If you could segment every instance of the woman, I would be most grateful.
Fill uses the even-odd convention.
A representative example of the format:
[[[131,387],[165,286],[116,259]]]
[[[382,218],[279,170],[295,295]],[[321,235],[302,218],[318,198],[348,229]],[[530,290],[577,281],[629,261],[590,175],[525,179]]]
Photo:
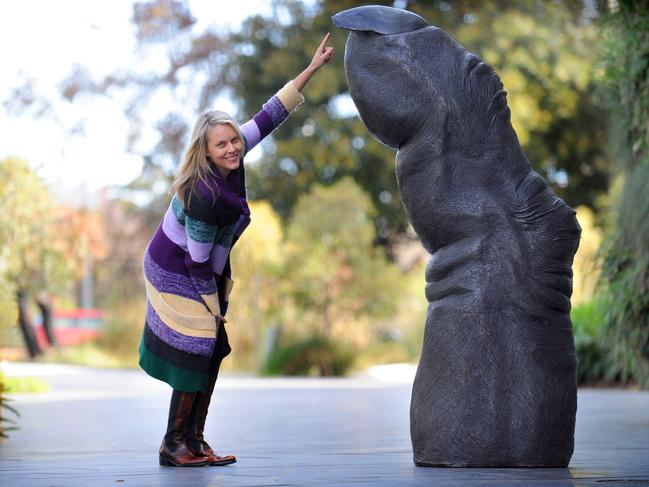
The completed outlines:
[[[150,375],[171,385],[173,389],[166,432],[159,453],[160,466],[183,466],[226,465],[236,462],[235,456],[217,456],[204,439],[203,434],[208,408],[221,362],[231,351],[224,325],[229,293],[232,287],[229,252],[250,221],[250,212],[246,201],[245,178],[243,156],[284,121],[304,100],[301,91],[316,71],[333,57],[333,48],[325,46],[329,37],[327,33],[308,67],[273,96],[253,118],[241,127],[225,112],[210,111],[201,115],[195,125],[190,144],[171,189],[172,201],[145,254],[144,270],[147,299],[146,321],[140,348],[140,366]]]

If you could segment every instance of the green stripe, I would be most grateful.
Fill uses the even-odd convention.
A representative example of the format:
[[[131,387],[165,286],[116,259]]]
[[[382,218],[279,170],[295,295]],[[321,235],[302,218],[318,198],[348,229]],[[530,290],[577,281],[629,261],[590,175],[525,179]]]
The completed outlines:
[[[185,225],[185,214],[183,206],[175,195],[172,199],[172,210],[176,219],[181,225]]]
[[[208,381],[208,374],[193,372],[183,368],[175,366],[150,352],[142,339],[139,349],[140,358],[139,363],[140,367],[148,374],[153,377],[169,384],[173,389],[185,392],[204,391]]]
[[[205,243],[213,243],[219,227],[215,225],[209,225],[200,221],[187,217],[185,218],[185,226],[187,235],[196,242]]]
[[[236,226],[238,225],[236,221],[234,224],[226,226],[219,230],[217,234],[216,233],[215,243],[223,247],[228,248],[232,246],[232,242],[234,238]]]

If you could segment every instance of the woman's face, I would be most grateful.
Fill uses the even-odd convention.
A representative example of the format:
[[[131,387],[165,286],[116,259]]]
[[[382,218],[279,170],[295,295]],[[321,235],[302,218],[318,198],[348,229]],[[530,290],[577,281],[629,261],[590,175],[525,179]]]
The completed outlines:
[[[210,158],[212,162],[217,168],[223,177],[227,177],[231,170],[237,169],[239,166],[241,154],[243,150],[243,142],[238,134],[230,124],[219,124],[212,127],[208,135],[207,154]]]

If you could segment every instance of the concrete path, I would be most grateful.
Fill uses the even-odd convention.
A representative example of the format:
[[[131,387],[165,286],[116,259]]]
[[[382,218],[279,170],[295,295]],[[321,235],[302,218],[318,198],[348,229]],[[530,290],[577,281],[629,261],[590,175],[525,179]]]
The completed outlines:
[[[137,371],[92,369],[70,366],[30,364],[5,364],[6,374],[40,376],[53,386],[48,393],[15,395],[15,405],[20,411],[20,430],[12,432],[10,439],[0,444],[0,486],[242,486],[539,486],[649,486],[649,393],[617,390],[580,390],[575,453],[569,469],[464,469],[418,468],[413,465],[408,420],[412,369],[378,368],[374,373],[350,379],[265,379],[225,376],[217,383],[206,431],[207,439],[220,454],[236,453],[240,461],[232,466],[185,469],[158,467],[157,450],[163,433],[170,393],[168,387]]]

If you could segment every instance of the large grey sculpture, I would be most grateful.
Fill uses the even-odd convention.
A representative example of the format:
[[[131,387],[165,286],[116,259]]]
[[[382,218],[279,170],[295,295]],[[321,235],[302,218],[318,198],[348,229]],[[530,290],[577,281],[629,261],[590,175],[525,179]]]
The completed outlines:
[[[581,235],[574,211],[556,196],[526,160],[510,122],[510,113],[501,81],[492,68],[440,30],[412,12],[387,7],[367,6],[344,11],[332,17],[335,25],[350,30],[345,53],[345,68],[352,97],[368,130],[383,143],[398,150],[396,158],[397,181],[406,212],[425,249],[432,255],[425,276],[425,295],[429,301],[422,352],[413,386],[411,406],[411,436],[416,466],[567,467],[573,452],[576,408],[576,358],[570,315],[572,284],[572,262]]]

